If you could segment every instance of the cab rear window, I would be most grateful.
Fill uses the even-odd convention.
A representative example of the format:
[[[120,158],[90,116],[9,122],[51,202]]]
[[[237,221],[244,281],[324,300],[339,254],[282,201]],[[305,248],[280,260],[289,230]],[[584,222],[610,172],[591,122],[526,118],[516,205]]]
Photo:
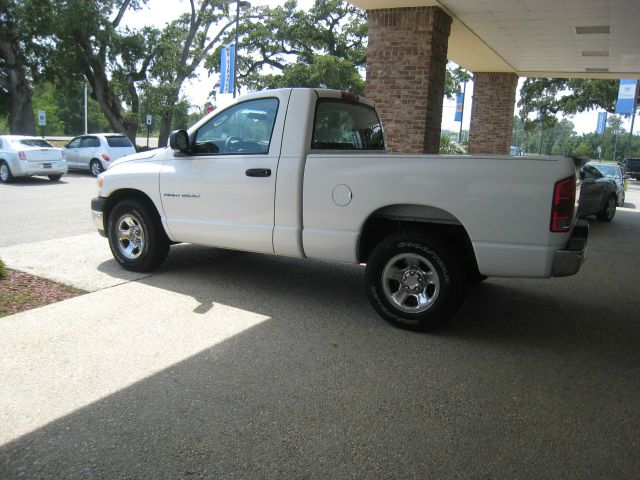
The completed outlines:
[[[316,106],[312,143],[311,148],[318,150],[356,150],[361,151],[384,150],[384,140],[381,125],[375,109],[367,105],[336,99],[319,99]]]
[[[107,142],[110,147],[116,148],[129,147],[133,147],[133,146],[130,140],[125,136],[121,136],[123,137],[106,137]]]

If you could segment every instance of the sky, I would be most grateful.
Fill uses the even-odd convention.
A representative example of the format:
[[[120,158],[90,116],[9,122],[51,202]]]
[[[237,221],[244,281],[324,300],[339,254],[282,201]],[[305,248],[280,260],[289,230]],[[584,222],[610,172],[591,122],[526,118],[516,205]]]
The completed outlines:
[[[173,1],[171,4],[174,12],[172,16],[167,16],[167,0],[149,0],[148,5],[143,7],[140,11],[127,13],[123,20],[124,25],[134,28],[139,28],[149,24],[161,27],[181,14],[189,10],[189,2],[185,0]],[[201,108],[207,101],[208,95],[218,80],[216,76],[209,76],[204,69],[199,69],[195,80],[186,82],[183,86],[183,93],[195,107]],[[568,117],[574,124],[577,135],[595,131],[597,120],[597,111],[590,111]],[[442,122],[442,129],[456,131],[460,130],[460,123],[454,121],[455,107],[455,100],[444,99]],[[463,130],[468,130],[471,116],[471,106],[473,91],[473,82],[468,82],[466,90],[463,123]],[[233,101],[232,94],[218,94],[216,102],[217,107],[223,107]],[[285,0],[251,0],[252,5],[268,5],[273,6],[283,4]],[[298,0],[298,8],[308,8],[313,4],[313,0]],[[623,125],[628,132],[630,126],[630,119],[625,119]],[[519,90],[525,78],[520,78],[516,98],[519,98]],[[640,126],[637,121],[634,130],[640,130]],[[516,105],[514,113],[518,114]]]

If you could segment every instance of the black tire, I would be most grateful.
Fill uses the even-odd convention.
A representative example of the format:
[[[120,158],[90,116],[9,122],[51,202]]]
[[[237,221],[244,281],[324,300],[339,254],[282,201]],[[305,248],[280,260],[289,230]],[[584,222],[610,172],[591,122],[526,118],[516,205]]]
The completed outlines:
[[[9,167],[7,163],[3,160],[4,161],[0,161],[0,182],[5,183],[10,183],[12,182],[14,178]]]
[[[51,181],[55,182],[59,181],[62,177],[62,174],[57,174],[53,175],[49,175],[48,177]]]
[[[117,262],[125,269],[137,272],[147,272],[152,271],[159,267],[166,258],[169,252],[170,242],[158,217],[153,211],[142,202],[135,199],[127,199],[118,203],[112,210],[108,218],[107,235],[112,253]]]
[[[405,329],[423,331],[439,327],[453,316],[462,303],[467,280],[464,271],[455,257],[439,238],[422,234],[406,233],[391,236],[381,242],[372,252],[366,267],[367,293],[374,309],[387,321],[395,326]]]
[[[598,214],[597,212],[597,217],[600,221],[611,222],[615,215],[617,202],[615,195],[611,195],[607,200],[602,210]]]
[[[96,177],[101,173],[105,170],[104,169],[101,162],[97,159],[93,159],[90,163],[90,170],[92,174]]]

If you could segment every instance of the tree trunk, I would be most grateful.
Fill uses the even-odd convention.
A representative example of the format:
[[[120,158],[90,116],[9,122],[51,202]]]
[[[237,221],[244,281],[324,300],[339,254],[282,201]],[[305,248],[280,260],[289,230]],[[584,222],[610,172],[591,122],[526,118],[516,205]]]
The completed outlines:
[[[0,56],[4,61],[7,67],[5,78],[1,78],[2,86],[8,91],[10,108],[9,109],[9,128],[11,134],[35,135],[35,129],[32,99],[32,88],[28,80],[26,73],[26,69],[20,55],[15,51],[13,43],[3,33],[0,37]]]
[[[168,139],[171,132],[172,121],[173,115],[173,109],[171,109],[162,113],[158,142],[158,147],[162,147],[167,145]]]
[[[174,85],[175,87],[167,101],[166,106],[169,108],[162,114],[159,134],[158,145],[160,147],[167,145],[169,136],[171,132],[174,109],[178,101],[180,88],[184,81],[184,77],[180,76],[176,79]]]

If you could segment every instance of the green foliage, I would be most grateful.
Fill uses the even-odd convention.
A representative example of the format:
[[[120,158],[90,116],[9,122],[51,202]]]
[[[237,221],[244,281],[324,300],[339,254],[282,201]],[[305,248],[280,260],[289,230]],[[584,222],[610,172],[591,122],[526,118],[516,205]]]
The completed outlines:
[[[536,111],[543,119],[561,112],[568,115],[595,109],[601,109],[613,113],[615,109],[615,103],[617,96],[619,84],[617,80],[577,79],[537,78],[528,78],[521,87],[519,104],[521,116],[525,117]]]
[[[6,268],[4,263],[0,258],[0,280],[4,279],[7,275]]]
[[[33,100],[34,116],[40,110],[45,110],[47,117],[46,134],[54,136],[73,136],[84,133],[84,88],[82,84],[62,86],[55,86],[50,83],[42,83],[37,85],[34,91]],[[98,103],[89,97],[88,102],[88,132],[99,132],[110,131],[111,128]]]
[[[619,116],[609,115],[607,122],[607,127],[604,135],[591,133],[576,136],[573,123],[567,119],[562,119],[554,126],[541,134],[540,127],[528,131],[523,128],[524,123],[521,118],[514,117],[512,143],[522,148],[526,153],[540,153],[546,155],[582,156],[595,159],[599,158],[598,145],[602,148],[602,160],[619,161],[627,155],[635,156],[640,154],[640,136],[634,135],[631,139],[631,147],[629,151],[629,135],[622,126],[622,121]]]
[[[442,135],[440,139],[440,145],[439,152],[442,154],[465,154],[466,152],[464,147],[460,144],[453,140],[450,135]]]
[[[472,79],[472,75],[467,71],[459,66],[453,67],[453,65],[450,61],[447,66],[445,82],[445,97],[451,99],[455,99],[455,94],[463,92],[462,84]]]

